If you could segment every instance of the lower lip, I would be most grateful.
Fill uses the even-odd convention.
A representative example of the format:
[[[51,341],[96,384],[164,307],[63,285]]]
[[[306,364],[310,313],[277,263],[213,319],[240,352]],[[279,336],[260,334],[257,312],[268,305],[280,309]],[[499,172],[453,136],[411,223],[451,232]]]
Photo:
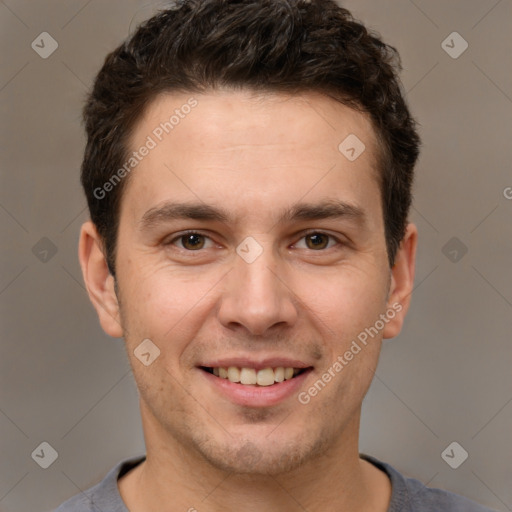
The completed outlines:
[[[228,379],[220,378],[212,374],[201,369],[199,371],[216,390],[238,405],[253,407],[267,407],[276,405],[293,395],[298,393],[308,375],[313,370],[310,368],[299,375],[291,379],[268,386],[246,385],[229,381]]]

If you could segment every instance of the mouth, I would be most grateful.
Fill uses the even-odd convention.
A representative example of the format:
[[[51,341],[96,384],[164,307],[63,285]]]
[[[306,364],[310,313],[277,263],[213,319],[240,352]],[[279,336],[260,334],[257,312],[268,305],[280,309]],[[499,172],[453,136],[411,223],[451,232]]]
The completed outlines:
[[[229,382],[253,387],[265,387],[274,386],[293,379],[313,369],[310,367],[304,368],[286,367],[282,366],[272,367],[267,367],[259,369],[251,367],[225,366],[227,367],[219,366],[213,367],[203,366],[199,366],[200,369],[220,379],[228,380]]]
[[[306,384],[315,368],[300,360],[278,355],[257,359],[241,355],[212,360],[203,360],[196,367],[198,374],[203,377],[198,379],[198,384],[205,387],[203,392],[207,393],[211,390],[214,396],[240,406],[255,408],[276,406],[292,399]]]

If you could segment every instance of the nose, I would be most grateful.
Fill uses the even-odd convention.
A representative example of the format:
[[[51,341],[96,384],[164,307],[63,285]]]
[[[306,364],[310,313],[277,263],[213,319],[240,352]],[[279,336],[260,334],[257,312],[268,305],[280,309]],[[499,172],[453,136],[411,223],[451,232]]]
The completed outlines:
[[[218,317],[221,324],[230,329],[245,329],[250,335],[262,335],[276,327],[284,328],[292,326],[298,318],[297,303],[292,290],[287,283],[283,272],[279,271],[279,266],[270,250],[265,250],[254,262],[249,263],[240,257],[236,256],[234,268],[227,274],[220,305],[218,312]]]

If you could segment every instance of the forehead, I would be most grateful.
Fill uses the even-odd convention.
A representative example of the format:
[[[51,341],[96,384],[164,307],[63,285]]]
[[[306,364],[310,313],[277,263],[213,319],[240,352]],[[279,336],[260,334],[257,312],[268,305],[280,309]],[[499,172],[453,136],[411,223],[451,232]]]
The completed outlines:
[[[186,130],[184,137],[188,139],[190,135],[197,135],[197,146],[211,145],[220,150],[232,148],[235,144],[266,145],[268,149],[273,144],[286,142],[291,144],[300,143],[300,147],[317,148],[320,152],[325,143],[340,142],[354,131],[361,136],[373,155],[377,148],[375,135],[372,124],[367,115],[318,92],[307,92],[291,94],[221,89],[202,94],[184,93],[166,93],[158,95],[146,108],[142,118],[135,127],[131,142],[135,147],[144,135],[153,134],[159,143],[169,135],[178,141]],[[283,152],[284,147],[280,146],[278,150]]]
[[[148,107],[133,131],[131,147],[134,152],[145,146],[151,146],[130,175],[126,195],[130,195],[129,205],[133,215],[141,215],[143,210],[175,196],[182,200],[193,199],[212,204],[218,201],[230,201],[223,207],[268,208],[269,204],[297,200],[306,195],[308,200],[328,194],[335,197],[337,189],[353,197],[346,197],[353,202],[371,192],[374,200],[378,194],[377,147],[374,130],[367,116],[319,93],[305,93],[298,95],[259,93],[248,91],[219,90],[201,94],[184,93],[159,95]],[[122,200],[123,210],[127,202]]]

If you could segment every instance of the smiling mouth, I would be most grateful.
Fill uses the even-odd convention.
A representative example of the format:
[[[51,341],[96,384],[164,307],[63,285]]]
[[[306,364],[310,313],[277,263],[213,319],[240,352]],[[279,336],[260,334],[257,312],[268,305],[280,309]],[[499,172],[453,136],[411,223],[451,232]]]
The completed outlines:
[[[207,367],[201,366],[200,369],[219,378],[228,380],[233,383],[243,384],[249,386],[270,386],[278,384],[286,380],[290,380],[305,372],[310,371],[312,367],[304,368],[282,367],[271,368],[270,367],[257,370],[253,368],[227,367]]]

